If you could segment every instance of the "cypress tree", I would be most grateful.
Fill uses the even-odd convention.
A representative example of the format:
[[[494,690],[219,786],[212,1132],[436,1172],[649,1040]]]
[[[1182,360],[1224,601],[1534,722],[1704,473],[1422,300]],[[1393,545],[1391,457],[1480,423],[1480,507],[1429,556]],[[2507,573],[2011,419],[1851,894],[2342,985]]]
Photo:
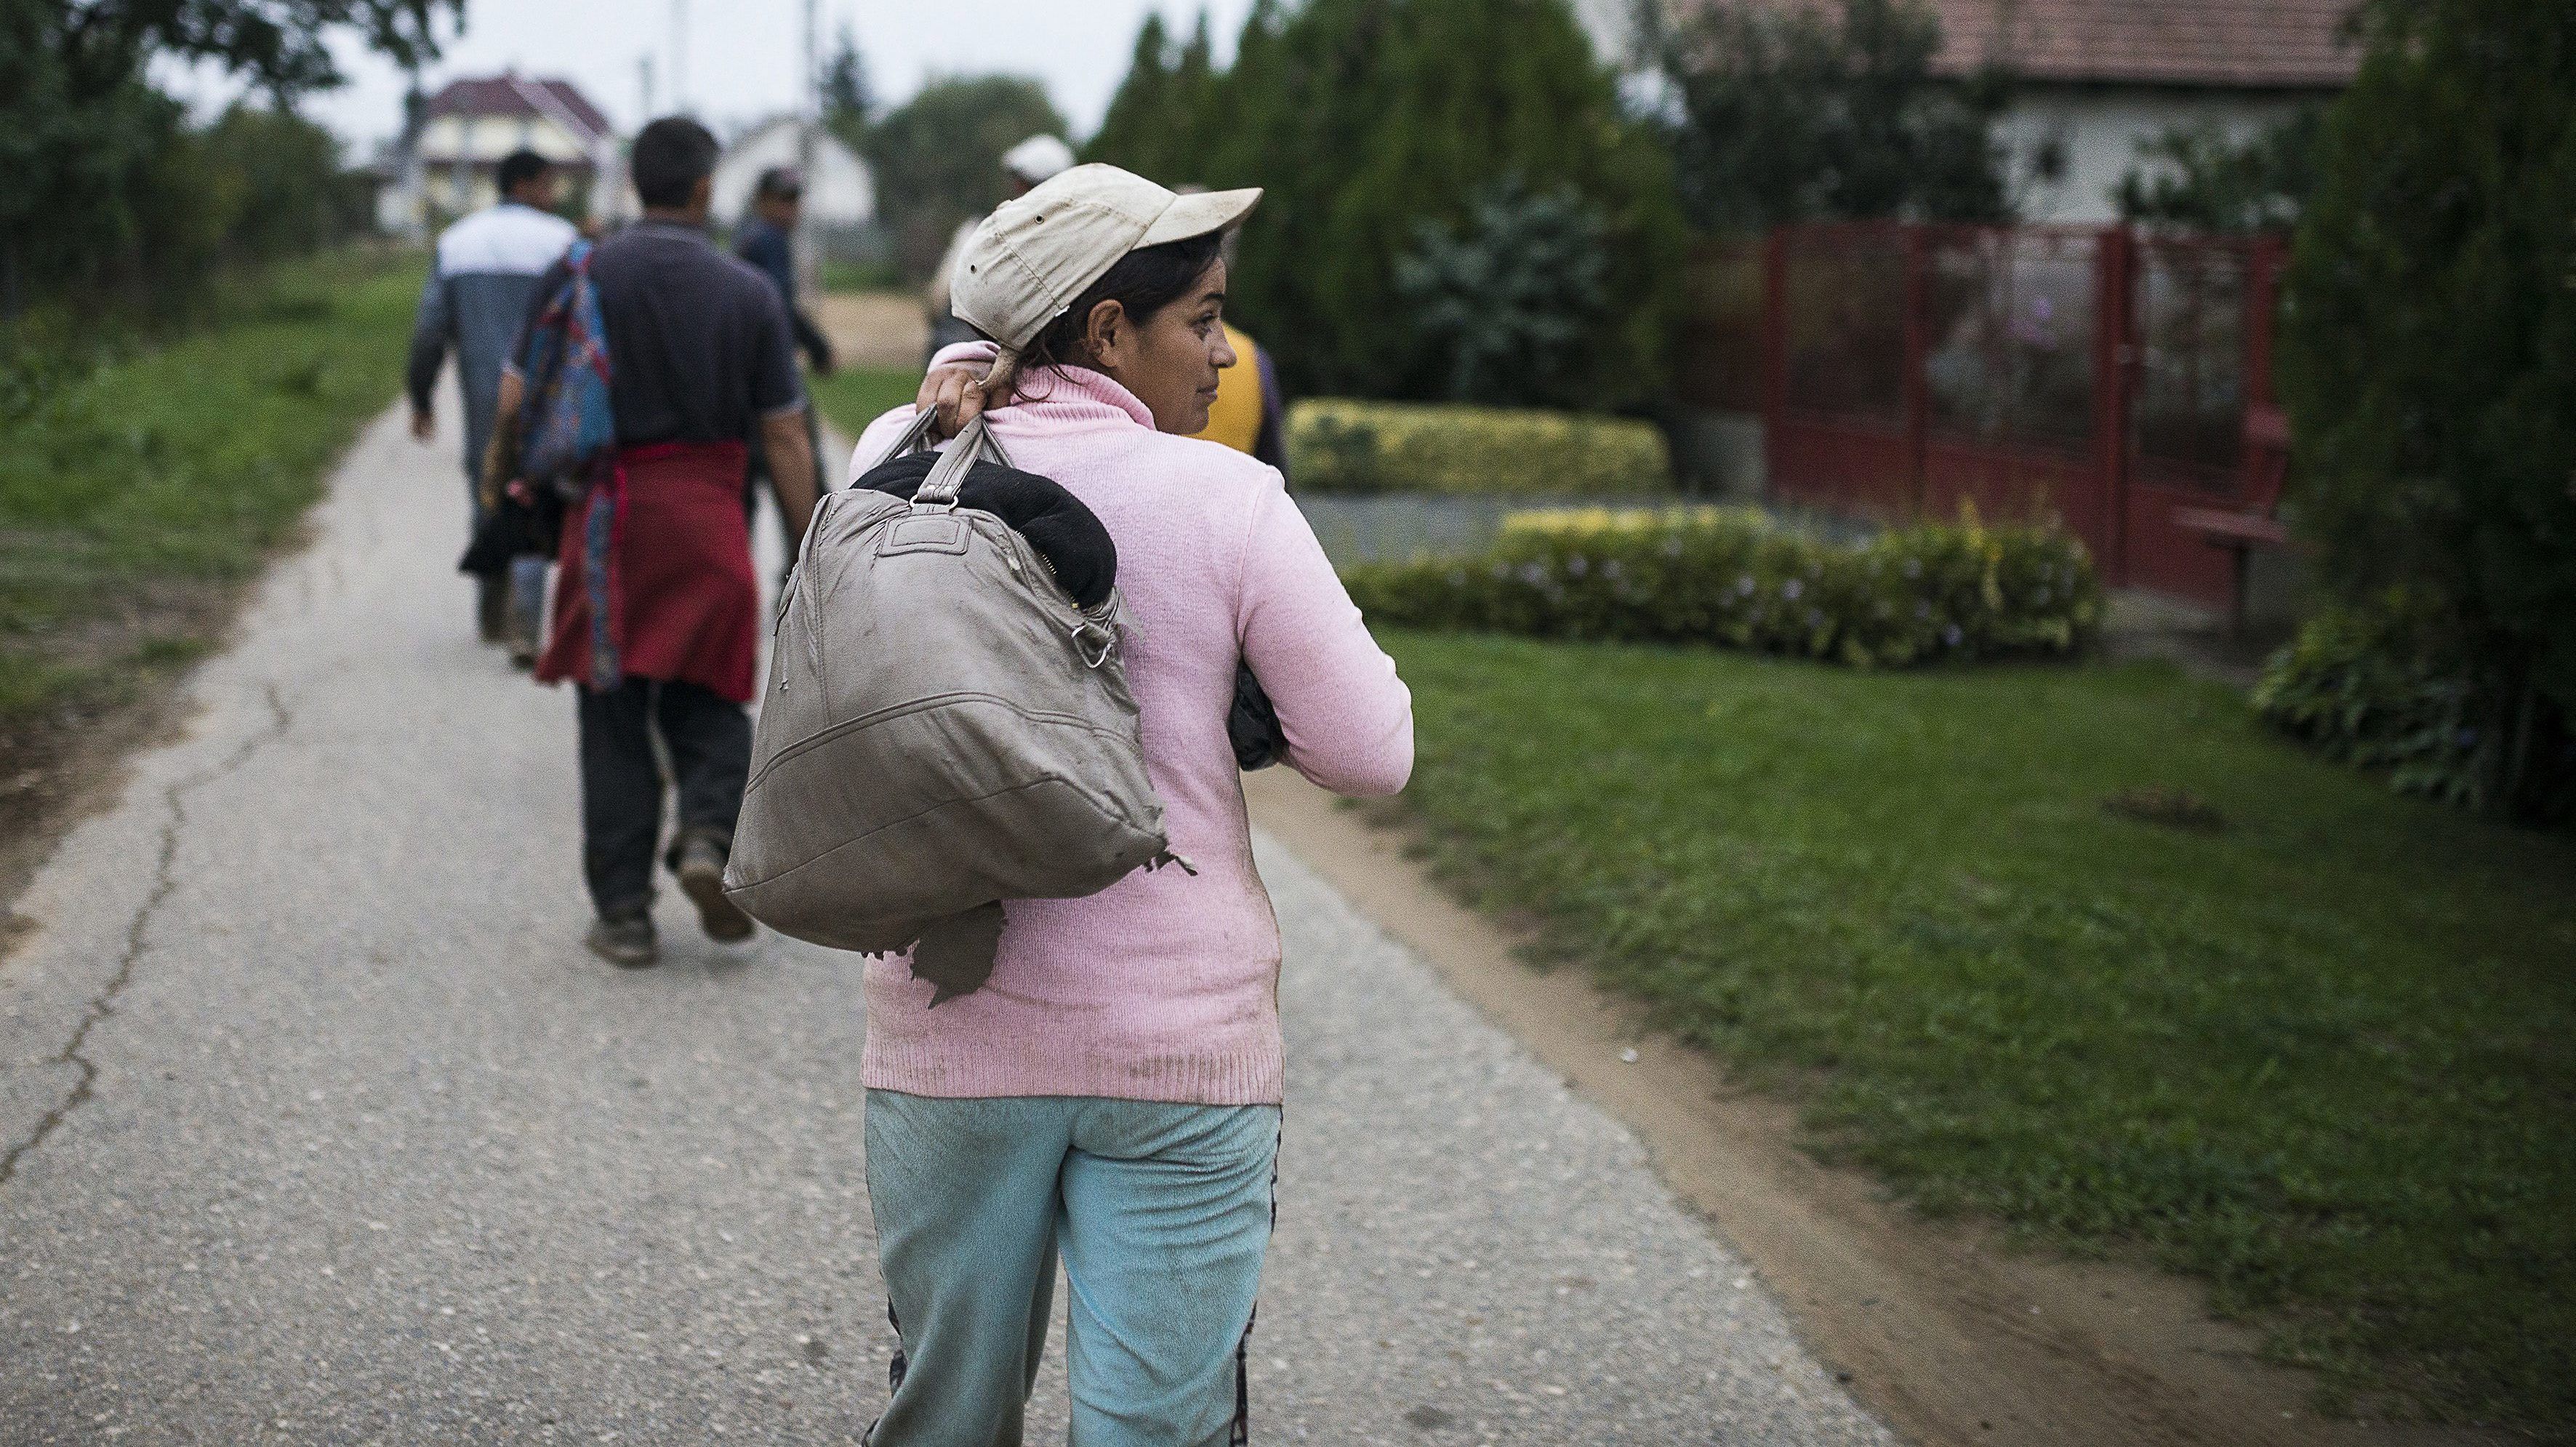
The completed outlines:
[[[1174,145],[1176,82],[1169,36],[1160,13],[1149,10],[1134,44],[1130,67],[1096,131],[1082,148],[1082,159],[1117,165],[1153,179],[1163,179]]]
[[[2323,580],[2345,605],[2396,619],[2475,684],[2489,799],[2543,812],[2566,804],[2537,797],[2568,782],[2567,721],[2576,719],[2576,400],[2576,6],[2517,0],[2371,0],[2360,13],[2366,47],[2358,80],[2327,114],[2314,189],[2295,238],[2278,376],[2295,427],[2295,522],[2317,544]]]
[[[1660,386],[1681,234],[1664,157],[1649,135],[1620,112],[1614,79],[1560,0],[1314,0],[1290,14],[1263,0],[1249,19],[1207,127],[1208,185],[1263,185],[1270,193],[1245,228],[1229,304],[1272,352],[1293,391],[1404,397],[1440,396],[1450,373],[1430,339],[1410,325],[1395,273],[1428,226],[1453,230],[1468,225],[1479,201],[1507,182],[1546,192],[1568,189],[1596,208],[1604,223],[1608,308],[1583,346],[1576,391],[1598,408],[1640,401]]]

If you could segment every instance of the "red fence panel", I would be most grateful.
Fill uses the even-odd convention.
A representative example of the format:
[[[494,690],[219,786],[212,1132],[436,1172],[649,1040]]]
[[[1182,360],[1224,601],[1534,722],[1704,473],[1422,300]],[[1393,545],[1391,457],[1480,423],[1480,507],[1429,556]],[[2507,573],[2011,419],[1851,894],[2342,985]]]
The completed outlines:
[[[1906,229],[1892,224],[1786,228],[1774,236],[1770,268],[1773,289],[1770,406],[1766,459],[1781,495],[1802,504],[1883,517],[1901,516],[1915,507],[1917,467],[1908,435],[1907,248]]]
[[[2224,605],[2234,582],[2226,557],[2172,524],[2173,508],[2240,497],[2244,481],[2243,420],[2247,405],[2269,400],[2270,325],[2280,246],[2271,238],[2147,238],[2116,228],[1922,226],[1896,223],[1842,223],[1782,228],[1769,241],[1763,397],[1774,491],[1785,502],[1887,518],[1956,516],[1966,504],[1990,519],[2058,518],[2089,545],[2108,580]]]
[[[2229,555],[2172,522],[2177,507],[2225,507],[2245,494],[2248,458],[2243,447],[2246,408],[2271,400],[2269,354],[2280,246],[2271,238],[2153,238],[2140,239],[2131,296],[2131,424],[2125,452],[2127,525],[2130,533],[2127,580],[2135,585],[2194,599],[2231,604],[2235,578]]]
[[[2102,238],[2091,232],[1946,227],[1931,237],[1926,321],[1931,342],[1923,361],[1926,400],[1923,511],[1934,517],[1955,517],[1971,503],[1982,517],[2021,521],[2058,516],[2103,558],[2113,552],[2112,515],[2095,485],[2099,339],[2103,331]]]

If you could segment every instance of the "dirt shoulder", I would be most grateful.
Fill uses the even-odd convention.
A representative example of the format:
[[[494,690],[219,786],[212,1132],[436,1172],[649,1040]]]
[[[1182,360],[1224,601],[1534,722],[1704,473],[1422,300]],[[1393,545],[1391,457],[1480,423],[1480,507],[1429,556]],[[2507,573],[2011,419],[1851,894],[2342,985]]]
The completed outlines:
[[[919,368],[929,332],[919,297],[908,294],[888,292],[822,293],[813,302],[814,317],[831,342],[842,366]]]
[[[112,687],[58,701],[51,706],[0,721],[0,961],[28,922],[11,909],[65,832],[122,796],[126,762],[137,749],[173,737],[189,713],[184,654],[151,663],[127,664]],[[246,584],[201,583],[165,586],[113,619],[94,621],[81,630],[81,648],[102,658],[132,659],[144,643],[173,637],[220,638],[249,588]]]
[[[1451,986],[1642,1139],[1664,1180],[1753,1263],[1816,1352],[1866,1404],[1914,1443],[2044,1447],[2226,1443],[2262,1447],[2495,1443],[2503,1438],[2448,1429],[2324,1419],[2311,1408],[2306,1375],[2259,1360],[2256,1332],[2209,1316],[2197,1283],[2142,1268],[2010,1251],[1989,1227],[1926,1221],[1889,1200],[1866,1173],[1821,1165],[1803,1150],[1795,1107],[1733,1088],[1712,1057],[1643,1030],[1638,1009],[1595,988],[1578,970],[1537,971],[1520,962],[1520,938],[1441,892],[1406,854],[1404,833],[1371,825],[1283,768],[1246,776],[1253,817],[1390,934],[1433,963]]]

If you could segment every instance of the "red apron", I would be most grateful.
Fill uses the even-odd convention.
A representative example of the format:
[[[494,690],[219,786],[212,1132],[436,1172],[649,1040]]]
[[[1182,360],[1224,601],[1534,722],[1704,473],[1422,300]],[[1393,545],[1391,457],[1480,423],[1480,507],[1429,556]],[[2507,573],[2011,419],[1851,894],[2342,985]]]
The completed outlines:
[[[747,449],[743,443],[672,443],[620,449],[609,473],[564,518],[553,627],[535,673],[540,682],[571,681],[595,688],[615,687],[625,677],[693,683],[735,702],[748,702],[756,692],[759,598],[743,498]]]

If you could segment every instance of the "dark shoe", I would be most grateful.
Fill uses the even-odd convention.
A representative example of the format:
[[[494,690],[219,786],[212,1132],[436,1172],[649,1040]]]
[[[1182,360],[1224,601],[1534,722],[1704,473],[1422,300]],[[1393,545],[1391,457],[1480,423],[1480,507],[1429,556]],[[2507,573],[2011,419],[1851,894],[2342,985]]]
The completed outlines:
[[[649,915],[639,912],[597,919],[589,929],[585,941],[588,948],[603,959],[622,968],[644,968],[658,961],[658,947],[654,928]]]
[[[515,668],[522,671],[533,671],[541,651],[533,640],[518,636],[512,636],[507,644],[509,662]]]
[[[754,933],[754,922],[725,896],[723,889],[724,857],[710,840],[698,836],[683,842],[674,868],[683,891],[698,908],[704,930],[711,939],[727,943],[743,941]]]

